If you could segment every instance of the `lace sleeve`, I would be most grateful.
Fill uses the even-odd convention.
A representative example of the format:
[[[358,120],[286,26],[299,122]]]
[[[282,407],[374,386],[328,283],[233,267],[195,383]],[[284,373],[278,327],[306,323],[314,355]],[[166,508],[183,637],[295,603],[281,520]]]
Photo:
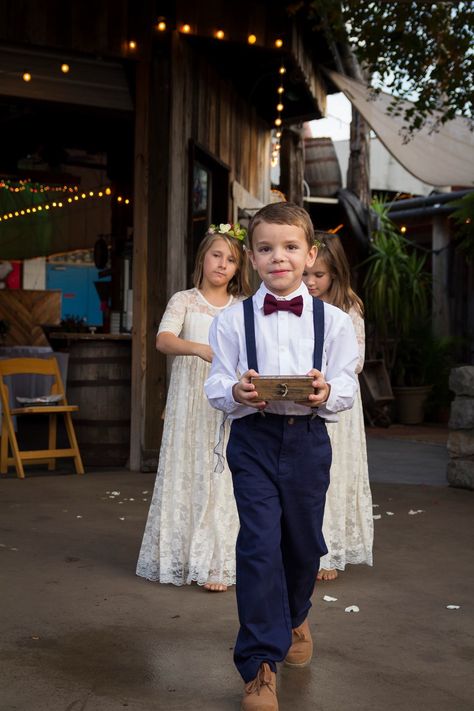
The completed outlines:
[[[349,311],[349,316],[350,316],[354,327],[359,348],[359,357],[355,372],[360,373],[363,369],[365,357],[365,329],[364,320],[357,308],[353,306]]]
[[[187,305],[186,292],[178,292],[170,298],[158,328],[158,334],[164,332],[170,332],[179,337],[183,327]]]

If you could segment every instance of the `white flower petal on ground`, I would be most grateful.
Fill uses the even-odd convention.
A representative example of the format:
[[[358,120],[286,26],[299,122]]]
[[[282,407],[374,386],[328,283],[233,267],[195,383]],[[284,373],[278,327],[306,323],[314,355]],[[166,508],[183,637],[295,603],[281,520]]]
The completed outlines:
[[[0,548],[5,548],[8,546],[5,544],[1,544],[0,542]]]
[[[410,515],[416,515],[423,512],[425,511],[420,509],[418,510],[412,510],[412,509],[407,513]]]
[[[376,520],[382,519],[380,518],[382,517],[381,514],[376,514],[378,515],[373,515],[373,519]]]
[[[149,491],[147,490],[145,491],[140,492],[145,495],[149,493]]]
[[[118,504],[120,505],[124,503],[123,501],[119,501]]]
[[[119,517],[119,520],[124,521],[125,519],[125,517]]]
[[[450,604],[445,607],[449,610],[456,610],[461,608],[459,607],[461,606],[457,605]]]
[[[393,516],[394,514],[394,512],[388,511],[385,512],[387,516]]]
[[[133,501],[132,502],[136,500],[133,498],[129,498],[129,501]]]
[[[337,601],[337,598],[329,596],[330,595],[324,595],[323,600],[327,602],[333,602]]]
[[[10,550],[13,551],[18,551],[18,548],[14,547],[10,547]]]
[[[345,608],[345,610],[346,613],[352,613],[350,612],[358,613],[360,610],[358,606],[356,605],[352,605]]]
[[[380,506],[377,504],[372,504],[373,509],[374,508],[378,508]]]
[[[81,515],[76,515],[77,520],[78,519],[82,519],[84,517]]]
[[[148,499],[146,498],[141,499],[145,502],[147,502]]]

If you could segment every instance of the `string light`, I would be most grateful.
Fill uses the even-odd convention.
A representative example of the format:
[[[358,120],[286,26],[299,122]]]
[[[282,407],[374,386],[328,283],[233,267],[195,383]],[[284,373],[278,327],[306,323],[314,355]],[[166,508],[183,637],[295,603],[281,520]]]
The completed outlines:
[[[286,69],[284,65],[281,65],[279,69],[279,73],[282,75],[286,73]]]
[[[191,32],[191,26],[188,24],[186,23],[182,25],[181,30],[182,32],[187,34]]]
[[[278,112],[282,112],[284,108],[284,105],[282,103],[278,103],[276,108]]]
[[[63,63],[61,66],[61,71],[65,74],[66,74],[70,71],[70,67],[67,63]]]
[[[167,27],[166,22],[164,18],[160,17],[159,19],[158,17],[157,28],[158,30],[162,32],[166,30]]]
[[[223,40],[225,36],[225,34],[223,30],[222,29],[218,29],[215,33],[215,37],[220,40]]]
[[[137,48],[137,44],[135,40],[130,40],[128,43],[128,48],[133,51]]]
[[[277,117],[274,122],[275,125],[277,126],[281,126],[282,122],[282,119],[279,117]]]
[[[404,225],[403,224],[400,228],[400,232],[403,234],[406,233],[407,229],[408,228]]]
[[[40,213],[44,211],[49,211],[54,208],[55,209],[63,208],[64,207],[79,200],[79,195],[75,195],[72,197],[68,197],[67,202],[55,201],[32,206],[14,212],[4,213],[2,218],[0,215],[0,221],[8,221],[12,219],[21,218],[22,216]],[[112,190],[108,187],[102,190],[101,190],[96,193],[92,190],[87,194],[82,192],[80,196],[83,200],[94,198],[96,199],[112,195]],[[115,198],[118,203],[130,204],[131,200],[120,195]]]
[[[248,35],[248,43],[251,45],[255,44],[257,40],[257,38],[255,34],[252,34]]]
[[[22,77],[25,82],[30,82],[32,77],[31,78],[31,74],[28,72],[24,72]]]
[[[275,47],[280,48],[283,46],[283,40],[279,38],[275,40]]]

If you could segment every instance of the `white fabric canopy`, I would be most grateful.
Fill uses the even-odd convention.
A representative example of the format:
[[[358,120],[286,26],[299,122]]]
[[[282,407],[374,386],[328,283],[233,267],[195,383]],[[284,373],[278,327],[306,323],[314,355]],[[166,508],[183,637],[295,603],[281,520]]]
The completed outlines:
[[[469,130],[471,125],[467,119],[457,118],[442,125],[439,130],[430,132],[433,120],[413,135],[407,143],[403,142],[402,130],[406,124],[402,116],[394,116],[386,112],[392,100],[392,95],[382,92],[376,98],[372,98],[371,89],[362,83],[328,69],[327,73],[331,80],[346,96],[367,122],[387,149],[408,171],[421,180],[434,186],[474,187],[474,131]],[[402,110],[411,106],[411,102],[402,101]]]

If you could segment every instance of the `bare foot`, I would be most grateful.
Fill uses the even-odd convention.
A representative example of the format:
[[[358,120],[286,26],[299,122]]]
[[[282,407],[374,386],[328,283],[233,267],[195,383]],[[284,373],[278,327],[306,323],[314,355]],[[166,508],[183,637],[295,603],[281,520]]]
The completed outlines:
[[[211,592],[226,592],[227,590],[227,585],[220,583],[213,583],[209,582],[203,585],[204,589],[205,589]]]
[[[336,569],[330,569],[328,570],[324,569],[320,569],[316,577],[317,580],[327,581],[331,581],[336,579],[338,577],[338,573]]]

